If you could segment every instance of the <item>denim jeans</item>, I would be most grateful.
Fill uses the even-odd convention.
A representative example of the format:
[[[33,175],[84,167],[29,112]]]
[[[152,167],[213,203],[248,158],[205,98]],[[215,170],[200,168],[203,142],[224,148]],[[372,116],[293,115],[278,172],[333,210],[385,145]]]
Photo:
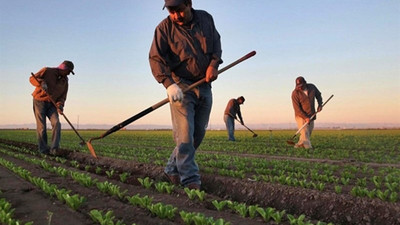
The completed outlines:
[[[312,120],[311,122],[300,131],[300,137],[298,142],[297,145],[304,145],[304,148],[308,149],[312,147],[310,139],[314,126],[314,120]],[[304,119],[298,116],[295,117],[297,124],[299,130],[306,122]]]
[[[60,141],[61,134],[61,125],[59,120],[59,116],[56,107],[50,102],[40,101],[33,99],[33,109],[36,121],[36,126],[37,136],[39,151],[45,154],[49,152],[49,148],[47,144],[47,136],[46,121],[46,117],[49,118],[52,128],[52,141],[50,149],[58,149]]]
[[[203,84],[191,91],[185,93],[182,102],[176,102],[170,103],[171,116],[173,128],[173,134],[176,145],[168,161],[165,172],[170,175],[179,175],[181,183],[184,186],[194,183],[201,185],[199,170],[197,163],[195,161],[195,154],[196,150],[199,146],[204,138],[212,106],[212,94],[210,84]]]
[[[227,132],[228,130],[228,140],[233,141],[235,141],[234,133],[235,127],[235,122],[233,117],[232,119],[232,117],[228,115],[224,115],[224,121],[226,126]]]

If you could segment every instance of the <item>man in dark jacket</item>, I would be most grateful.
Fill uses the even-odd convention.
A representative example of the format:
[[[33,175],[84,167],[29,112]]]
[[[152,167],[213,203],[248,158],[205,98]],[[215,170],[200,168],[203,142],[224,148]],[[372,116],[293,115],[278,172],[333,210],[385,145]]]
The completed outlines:
[[[195,153],[204,138],[212,105],[212,99],[211,82],[218,78],[218,66],[222,63],[221,56],[222,52],[221,47],[220,36],[214,24],[212,16],[205,11],[192,9],[192,0],[165,0],[164,6],[168,11],[169,15],[156,27],[149,55],[150,66],[155,79],[165,87],[169,98],[174,137],[176,145],[169,159],[164,172],[171,182],[175,184],[180,184],[191,189],[200,189],[201,182],[198,165],[195,161]],[[206,82],[183,94],[183,89],[188,86],[204,78]]]
[[[224,112],[224,122],[225,122],[228,133],[228,140],[232,141],[236,140],[234,136],[235,124],[235,118],[236,120],[238,115],[240,122],[242,125],[244,124],[240,109],[240,105],[244,103],[245,99],[242,95],[236,99],[230,99],[228,103]]]
[[[59,147],[61,135],[61,126],[58,114],[62,114],[68,91],[68,76],[71,72],[73,75],[74,64],[70,61],[65,61],[55,68],[45,67],[35,74],[30,77],[30,83],[36,87],[32,94],[33,98],[33,109],[36,121],[37,129],[36,127],[39,151],[44,154],[59,155]],[[47,144],[46,117],[49,118],[52,128],[52,142],[50,148]]]
[[[321,93],[316,86],[310,83],[307,83],[303,77],[300,76],[296,78],[296,86],[291,95],[293,107],[294,109],[296,122],[299,130],[305,123],[309,123],[300,132],[300,136],[299,140],[294,147],[297,148],[301,147],[306,148],[312,148],[310,137],[314,127],[314,121],[316,118],[316,116],[311,120],[312,115],[315,114],[315,98],[318,103],[318,112],[322,110],[322,100]]]

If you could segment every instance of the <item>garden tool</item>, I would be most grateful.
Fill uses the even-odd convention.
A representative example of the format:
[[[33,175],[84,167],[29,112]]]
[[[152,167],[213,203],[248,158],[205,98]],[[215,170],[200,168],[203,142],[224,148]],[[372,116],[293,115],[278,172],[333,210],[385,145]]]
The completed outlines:
[[[82,146],[86,144],[87,144],[88,147],[92,156],[96,158],[97,157],[94,151],[91,151],[91,150],[87,142],[85,142],[85,141],[74,127],[67,117],[64,112],[61,114],[70,126],[80,139],[82,141],[79,144]],[[40,88],[48,95],[50,100],[55,107],[58,108],[56,103],[51,97],[47,91],[40,85]],[[35,74],[31,72],[31,76],[33,76],[36,81],[40,84],[39,80],[33,75]]]
[[[95,152],[93,147],[91,143],[94,139],[95,140],[101,139],[117,131],[140,118],[159,108],[169,102],[169,98],[165,98],[165,99],[155,104],[135,115],[116,125],[98,137],[94,137],[90,138],[87,142],[87,145],[91,153],[93,152],[92,156],[96,157],[95,156]],[[223,68],[218,71],[218,74],[220,74],[234,66],[242,62],[255,55],[257,51],[252,51],[244,56]],[[184,93],[196,87],[205,82],[205,78],[202,79],[194,83],[183,90]]]
[[[307,123],[306,123],[301,127],[300,127],[290,140],[287,140],[287,144],[291,145],[295,145],[295,142],[293,140],[300,132],[303,128],[309,124],[309,122]],[[325,106],[334,95],[331,95],[327,100],[324,104],[323,102],[322,109]],[[315,117],[318,112],[316,112],[310,117],[310,121]]]
[[[251,132],[253,133],[253,137],[257,137],[258,135],[243,123],[244,124],[240,123],[242,122],[236,118],[235,118],[237,121]]]

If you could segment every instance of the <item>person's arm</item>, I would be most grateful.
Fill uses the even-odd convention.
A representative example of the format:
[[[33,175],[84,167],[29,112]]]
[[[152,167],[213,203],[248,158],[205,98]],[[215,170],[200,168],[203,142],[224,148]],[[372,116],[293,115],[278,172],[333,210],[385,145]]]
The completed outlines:
[[[174,82],[171,76],[171,71],[167,61],[168,59],[167,52],[168,54],[169,48],[168,41],[166,35],[162,29],[161,30],[161,23],[156,29],[154,35],[153,41],[150,49],[149,56],[149,61],[152,73],[157,82],[163,84],[166,89]]]
[[[242,125],[244,124],[244,123],[241,112],[240,107],[238,104],[238,109],[237,114]]]
[[[321,111],[323,107],[322,108],[323,102],[323,101],[321,93],[318,89],[318,88],[315,87],[316,91],[315,92],[315,96],[317,100],[318,104],[317,112],[320,112]]]
[[[212,57],[209,65],[206,72],[206,82],[210,82],[216,80],[218,77],[218,69],[219,65],[223,62],[221,58],[222,54],[220,35],[217,30],[214,23],[212,16],[210,14],[210,23],[212,24],[213,30],[212,36],[213,40],[213,48]]]
[[[295,113],[295,115],[302,117],[305,120],[309,119],[309,118],[302,108],[300,102],[300,100],[295,90],[294,92],[293,90],[292,95],[292,103]]]
[[[45,67],[44,67],[35,74],[30,76],[29,80],[32,85],[36,87],[40,87],[43,82],[44,84],[43,80],[44,82],[43,76],[46,69]],[[33,77],[34,76],[36,77]]]

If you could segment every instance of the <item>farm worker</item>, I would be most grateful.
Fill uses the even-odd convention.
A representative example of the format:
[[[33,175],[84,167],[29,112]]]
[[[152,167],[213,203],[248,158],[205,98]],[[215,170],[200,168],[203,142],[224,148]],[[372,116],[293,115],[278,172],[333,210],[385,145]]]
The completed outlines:
[[[222,54],[220,36],[215,27],[212,16],[205,11],[192,9],[192,0],[165,0],[164,8],[168,10],[169,16],[160,22],[155,29],[154,37],[149,54],[150,66],[155,79],[165,87],[169,99],[174,139],[176,145],[165,167],[164,173],[171,182],[177,185],[181,184],[191,189],[200,189],[201,183],[198,165],[195,161],[195,153],[204,138],[212,106],[212,99],[211,82],[217,79],[219,66],[222,62],[221,56]],[[192,90],[183,93],[182,89],[203,78],[207,81]]]
[[[61,130],[61,125],[58,114],[63,114],[63,108],[67,97],[68,87],[68,76],[70,73],[75,74],[73,71],[75,65],[70,61],[63,61],[59,66],[54,68],[46,67],[42,68],[39,72],[30,77],[30,83],[36,87],[32,94],[33,98],[33,109],[36,122],[36,126],[38,145],[39,151],[44,154],[60,155],[59,144],[60,146]],[[47,143],[46,122],[46,117],[49,118],[52,128],[52,142],[50,148]],[[51,99],[55,102],[56,106],[52,103]]]
[[[239,118],[241,124],[244,125],[244,124],[240,109],[240,105],[244,103],[245,99],[242,95],[236,99],[233,98],[229,100],[224,112],[224,122],[225,122],[228,133],[228,140],[233,141],[235,141],[234,133],[235,127],[235,119]]]
[[[296,148],[300,148],[302,147],[307,149],[312,148],[310,137],[314,127],[314,123],[315,117],[310,121],[310,119],[315,112],[315,98],[318,103],[318,112],[322,111],[322,100],[321,93],[314,84],[308,83],[306,81],[302,76],[298,76],[295,81],[296,86],[291,95],[293,107],[294,109],[296,122],[299,130],[305,123],[309,123],[300,132],[300,137],[298,142],[293,146]]]

